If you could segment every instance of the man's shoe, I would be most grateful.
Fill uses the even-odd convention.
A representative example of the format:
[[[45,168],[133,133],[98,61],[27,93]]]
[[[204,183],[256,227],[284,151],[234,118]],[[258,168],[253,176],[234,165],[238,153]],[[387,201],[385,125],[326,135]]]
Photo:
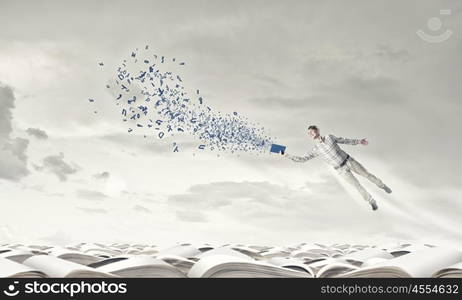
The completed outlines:
[[[374,210],[374,211],[378,209],[378,207],[376,201],[373,199],[372,198],[369,202],[371,205],[372,206],[372,210]]]
[[[384,191],[390,194],[391,192],[392,194],[392,190],[386,185],[384,185],[383,188]]]

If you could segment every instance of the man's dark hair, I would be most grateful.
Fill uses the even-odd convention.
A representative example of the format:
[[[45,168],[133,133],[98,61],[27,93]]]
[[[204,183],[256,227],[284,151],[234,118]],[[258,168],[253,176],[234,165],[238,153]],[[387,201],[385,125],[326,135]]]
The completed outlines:
[[[310,125],[308,128],[308,130],[319,130],[317,126],[315,125]]]

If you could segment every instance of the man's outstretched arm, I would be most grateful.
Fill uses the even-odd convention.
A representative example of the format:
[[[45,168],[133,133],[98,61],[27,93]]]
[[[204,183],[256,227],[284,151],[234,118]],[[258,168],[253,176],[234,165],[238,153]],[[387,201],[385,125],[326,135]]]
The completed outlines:
[[[365,139],[352,139],[340,137],[337,137],[333,135],[329,135],[334,139],[335,142],[343,144],[355,145],[360,144],[367,145],[368,143],[369,142]]]
[[[313,151],[304,156],[297,156],[291,155],[286,152],[285,154],[284,152],[284,157],[286,157],[294,161],[295,162],[305,162],[318,156],[318,153]]]

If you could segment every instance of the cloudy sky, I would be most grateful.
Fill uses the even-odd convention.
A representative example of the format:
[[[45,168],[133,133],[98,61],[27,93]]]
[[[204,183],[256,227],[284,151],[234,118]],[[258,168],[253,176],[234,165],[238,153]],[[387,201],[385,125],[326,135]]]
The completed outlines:
[[[462,246],[462,192],[460,127],[462,78],[462,3],[456,1],[234,1],[19,1],[0,0],[0,176],[0,242],[63,244],[82,241],[172,243],[179,241],[222,243],[232,242],[283,245],[304,242],[357,242],[372,244],[394,241],[410,241]],[[194,154],[187,136],[180,152],[173,154],[170,137],[163,140],[128,134],[105,84],[121,61],[135,49],[147,45],[158,54],[184,59],[187,63],[183,76],[184,84],[201,90],[209,106],[226,112],[237,111],[264,126],[293,154],[302,155],[312,147],[305,133],[308,124],[317,124],[323,132],[351,138],[369,138],[369,146],[344,146],[345,150],[390,186],[394,192],[389,195],[360,178],[377,200],[379,208],[376,212],[319,159],[302,164],[273,155],[219,155],[207,152]],[[444,41],[432,43],[417,35],[418,30],[437,37],[452,32]],[[88,98],[96,99],[94,106],[89,105]],[[450,14],[439,12],[450,9]]]

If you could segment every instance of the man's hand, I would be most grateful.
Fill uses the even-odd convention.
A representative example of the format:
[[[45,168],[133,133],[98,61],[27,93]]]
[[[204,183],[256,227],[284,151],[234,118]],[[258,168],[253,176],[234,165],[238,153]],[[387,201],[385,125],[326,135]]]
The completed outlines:
[[[363,139],[359,142],[363,145],[368,145],[369,142],[368,142],[366,138]]]

